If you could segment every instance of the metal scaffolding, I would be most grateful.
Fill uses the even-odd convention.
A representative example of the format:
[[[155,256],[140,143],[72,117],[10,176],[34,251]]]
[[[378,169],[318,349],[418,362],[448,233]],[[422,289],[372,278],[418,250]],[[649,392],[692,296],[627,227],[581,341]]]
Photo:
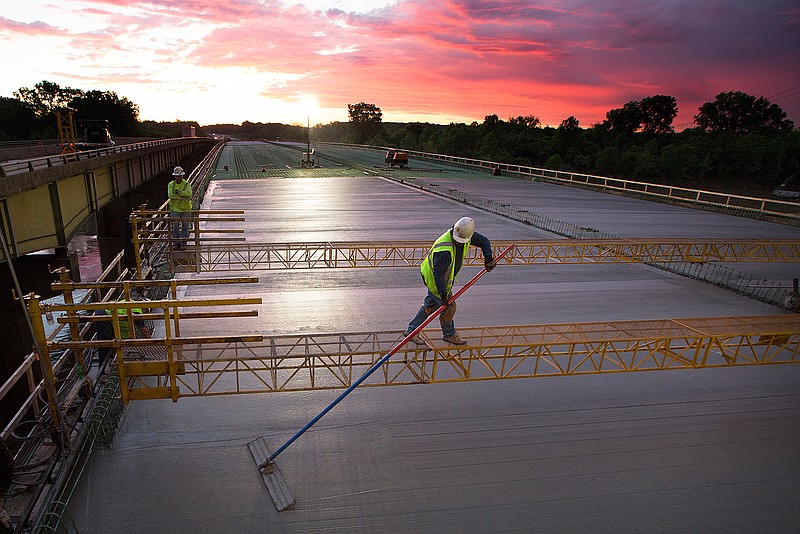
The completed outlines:
[[[499,379],[544,377],[659,370],[800,363],[800,315],[676,319],[463,328],[459,332],[467,342],[467,346],[457,348],[436,339],[425,338],[429,346],[404,347],[363,385],[374,386]],[[173,350],[162,350],[162,356],[140,361],[125,361],[123,365],[129,391],[123,396],[131,399],[184,397],[347,388],[404,337],[400,332],[374,332],[271,336],[255,341],[236,339],[212,344],[201,338],[164,339],[158,341]]]
[[[605,239],[601,240],[553,240],[533,242],[515,242],[516,247],[503,262],[515,265],[559,264],[715,262],[800,262],[800,240],[779,240],[773,241],[741,240],[714,241]],[[290,269],[408,267],[418,266],[430,248],[430,243],[421,241],[396,242],[238,243],[201,243],[175,261],[175,272],[198,272]],[[471,248],[464,265],[482,265],[483,260],[479,249]],[[495,254],[507,247],[511,242],[499,241],[493,243]]]
[[[418,266],[429,250],[430,241],[269,243],[245,242],[244,237],[227,237],[223,235],[243,236],[245,230],[229,225],[245,220],[243,211],[193,210],[193,228],[185,251],[173,252],[168,211],[139,209],[130,216],[138,278],[142,279],[151,265],[169,261],[171,272],[195,272],[290,269],[407,267]],[[746,262],[800,262],[800,240],[793,239],[774,240],[752,239],[727,240],[598,238],[594,239],[561,239],[515,242],[515,247],[503,262],[515,265],[556,264],[639,263],[669,264],[673,263]],[[483,260],[479,249],[471,248],[464,265],[482,265]],[[511,241],[497,241],[493,243],[495,256],[510,245]]]

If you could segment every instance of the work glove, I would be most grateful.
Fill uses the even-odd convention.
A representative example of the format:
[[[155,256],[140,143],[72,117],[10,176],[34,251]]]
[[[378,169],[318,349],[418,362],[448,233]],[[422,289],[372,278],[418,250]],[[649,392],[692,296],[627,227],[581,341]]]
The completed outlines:
[[[491,272],[495,267],[497,265],[495,260],[493,259],[486,259],[485,262],[485,267],[487,271],[487,272]]]
[[[448,323],[453,321],[456,312],[457,306],[455,300],[446,308],[442,312],[439,317],[442,324]]]

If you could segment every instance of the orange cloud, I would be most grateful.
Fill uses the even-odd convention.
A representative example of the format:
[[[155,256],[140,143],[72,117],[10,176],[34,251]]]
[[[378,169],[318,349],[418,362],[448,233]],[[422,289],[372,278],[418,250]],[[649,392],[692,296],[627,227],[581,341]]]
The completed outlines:
[[[488,114],[507,117],[534,114],[553,126],[572,114],[586,126],[603,119],[608,110],[647,96],[664,94],[676,97],[680,112],[675,124],[690,123],[699,106],[723,91],[740,90],[759,96],[781,95],[778,103],[800,124],[800,103],[795,95],[780,92],[798,84],[796,64],[800,53],[800,12],[791,0],[727,3],[686,0],[629,0],[622,5],[613,1],[547,0],[532,2],[501,0],[399,0],[385,7],[361,13],[341,7],[325,10],[304,8],[301,2],[241,0],[82,0],[80,14],[105,23],[91,31],[65,30],[49,19],[28,24],[0,18],[0,35],[61,35],[70,40],[63,57],[109,67],[93,74],[99,80],[165,80],[171,70],[181,71],[181,82],[202,89],[211,81],[186,79],[193,68],[255,72],[253,93],[276,98],[296,98],[307,93],[315,95],[321,107],[346,109],[346,104],[363,100],[377,104],[388,115],[434,115],[481,119]],[[64,0],[60,5],[66,14],[73,0]]]

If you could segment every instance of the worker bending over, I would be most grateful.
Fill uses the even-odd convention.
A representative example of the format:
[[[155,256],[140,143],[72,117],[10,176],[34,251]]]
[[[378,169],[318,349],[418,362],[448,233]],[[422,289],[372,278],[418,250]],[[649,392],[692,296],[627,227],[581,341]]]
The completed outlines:
[[[420,269],[423,280],[428,290],[422,306],[409,324],[405,334],[407,336],[423,323],[428,316],[452,298],[452,287],[462,266],[470,245],[481,247],[487,271],[491,271],[496,265],[489,239],[474,231],[475,224],[472,218],[464,217],[456,222],[454,226],[436,240],[421,265]],[[457,345],[467,344],[456,332],[454,321],[457,303],[453,302],[439,315],[444,341]],[[427,344],[417,335],[410,340],[419,345]]]
[[[138,305],[130,309],[133,315],[132,320],[134,328],[132,336],[128,316],[128,308],[117,309],[116,314],[118,321],[120,333],[120,339],[147,339],[152,338],[152,331],[147,322],[136,317],[145,313],[145,309]],[[97,338],[101,340],[111,340],[115,339],[114,330],[112,321],[99,321],[96,326]],[[98,360],[101,367],[106,358],[115,352],[113,347],[106,347],[99,349]],[[115,311],[111,309],[100,309],[95,312],[95,315],[113,316]],[[119,302],[128,302],[123,299]]]

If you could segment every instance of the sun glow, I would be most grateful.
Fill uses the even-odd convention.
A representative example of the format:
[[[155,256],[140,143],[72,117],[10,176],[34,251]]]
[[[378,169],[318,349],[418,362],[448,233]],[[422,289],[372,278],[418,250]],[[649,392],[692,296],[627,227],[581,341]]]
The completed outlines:
[[[314,124],[321,122],[320,120],[321,114],[317,98],[312,95],[304,95],[296,101],[296,108],[298,109],[301,119],[304,115],[307,123]]]
[[[642,32],[628,11],[607,8],[612,2],[583,2],[581,9],[563,10],[544,2],[538,8],[507,0],[492,2],[421,2],[417,0],[294,0],[215,2],[208,0],[173,0],[165,2],[130,0],[6,0],[0,11],[0,56],[4,61],[0,96],[9,97],[21,87],[31,87],[43,80],[82,90],[115,91],[138,105],[141,120],[195,120],[204,125],[250,122],[274,122],[288,124],[347,122],[347,105],[361,100],[381,107],[386,122],[479,122],[492,113],[502,118],[534,114],[546,125],[556,125],[569,116],[577,117],[584,128],[603,120],[609,110],[656,93],[676,97],[680,112],[674,124],[691,124],[694,111],[721,91],[739,90],[757,96],[777,96],[777,102],[795,123],[800,121],[794,66],[798,45],[779,0],[736,3],[738,8],[685,21],[668,2],[643,3],[635,19],[652,20],[653,28],[675,28],[665,32]],[[742,57],[740,63],[718,61],[722,50],[726,57]],[[672,39],[678,33],[692,38]]]

